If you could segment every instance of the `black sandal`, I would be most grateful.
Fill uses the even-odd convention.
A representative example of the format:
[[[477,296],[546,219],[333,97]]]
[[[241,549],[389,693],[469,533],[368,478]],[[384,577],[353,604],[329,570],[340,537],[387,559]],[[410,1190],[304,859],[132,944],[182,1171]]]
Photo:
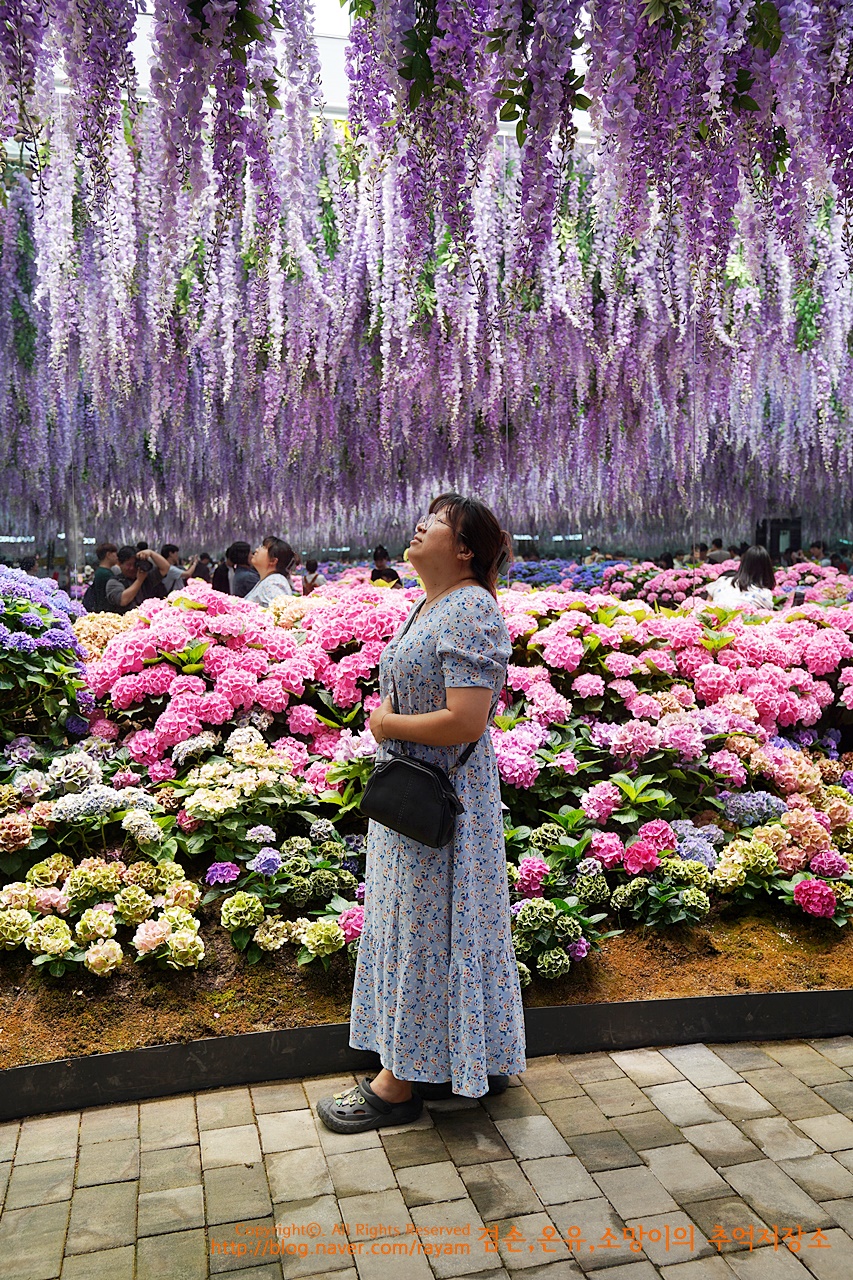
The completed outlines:
[[[422,1115],[423,1099],[413,1091],[412,1097],[406,1101],[392,1104],[381,1098],[371,1088],[366,1076],[352,1089],[322,1100],[317,1105],[318,1115],[327,1128],[338,1133],[360,1132],[387,1126],[407,1124],[416,1120]]]
[[[429,1101],[446,1100],[456,1096],[452,1090],[452,1083],[448,1081],[439,1083],[427,1082],[414,1082],[412,1087],[423,1099]],[[506,1091],[509,1086],[509,1076],[500,1074],[487,1076],[489,1087],[486,1096],[495,1096]]]

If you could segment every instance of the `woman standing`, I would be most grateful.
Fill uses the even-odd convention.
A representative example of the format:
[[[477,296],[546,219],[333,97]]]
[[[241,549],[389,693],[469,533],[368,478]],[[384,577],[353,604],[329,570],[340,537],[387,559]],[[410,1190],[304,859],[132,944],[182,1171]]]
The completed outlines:
[[[421,1114],[423,1094],[479,1097],[525,1068],[523,1009],[511,931],[498,769],[487,728],[504,681],[512,646],[495,597],[495,581],[509,542],[492,513],[480,501],[446,493],[433,501],[428,515],[418,522],[408,555],[424,584],[427,596],[411,613],[408,628],[386,647],[380,666],[381,704],[369,721],[383,759],[392,741],[396,749],[451,771],[466,743],[478,743],[467,763],[450,776],[464,808],[451,843],[438,851],[371,822],[368,841],[364,924],[354,982],[350,1044],[379,1053],[383,1070],[351,1091],[320,1101],[317,1112],[327,1127],[342,1133],[410,1122]],[[392,690],[400,711],[393,710]]]

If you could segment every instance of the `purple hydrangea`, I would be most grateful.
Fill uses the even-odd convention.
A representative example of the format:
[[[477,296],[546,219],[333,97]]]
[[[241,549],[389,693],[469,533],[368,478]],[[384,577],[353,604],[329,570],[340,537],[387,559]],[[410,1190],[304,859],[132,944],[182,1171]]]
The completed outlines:
[[[588,875],[595,875],[601,872],[602,868],[602,864],[598,859],[590,857],[582,860],[577,864],[576,873],[581,876]]]
[[[72,714],[66,718],[65,726],[66,730],[69,735],[78,737],[83,736],[88,732],[88,722],[79,716]]]
[[[257,872],[262,875],[268,877],[275,875],[281,868],[283,859],[276,849],[269,847],[264,847],[247,865],[249,870]]]
[[[784,800],[765,791],[731,793],[727,792],[721,793],[724,800],[724,810],[726,818],[741,828],[757,826],[780,816],[788,810]]]
[[[246,839],[262,845],[269,844],[276,839],[276,833],[272,828],[266,825],[257,825],[247,831],[246,835]]]
[[[20,615],[19,619],[22,625],[29,628],[41,630],[45,624],[45,619],[39,614],[33,611],[28,611]]]
[[[845,858],[833,850],[823,850],[810,859],[809,867],[812,872],[820,876],[834,878],[850,874],[850,867]]]
[[[27,763],[41,754],[31,738],[25,735],[20,735],[7,744],[3,753],[8,760],[14,763]]]
[[[77,703],[79,711],[84,715],[89,715],[95,708],[96,704],[94,696],[89,689],[81,689],[77,691]]]
[[[850,792],[853,793],[853,771],[847,770],[841,775],[841,785]]]
[[[360,881],[355,891],[355,898],[358,903],[363,903],[365,896],[365,883]]]
[[[510,909],[511,914],[513,917],[517,916],[522,907],[525,905],[525,901],[519,901],[511,904]]]
[[[349,872],[354,875],[357,875],[359,870],[359,859],[355,857],[346,857],[341,860],[341,868]]]
[[[236,864],[229,862],[219,862],[211,865],[206,874],[205,879],[206,883],[211,885],[216,884],[229,884],[234,882],[240,875],[240,869]]]
[[[569,944],[566,948],[568,954],[573,961],[577,961],[583,959],[588,953],[590,949],[590,944],[586,938],[582,936],[575,941]]]

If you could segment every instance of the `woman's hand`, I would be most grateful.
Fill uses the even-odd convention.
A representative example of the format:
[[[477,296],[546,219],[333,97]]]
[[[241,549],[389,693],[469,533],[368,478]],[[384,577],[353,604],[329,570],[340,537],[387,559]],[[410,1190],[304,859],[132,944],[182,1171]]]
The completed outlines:
[[[384,732],[382,727],[386,715],[393,712],[393,705],[390,696],[386,696],[385,700],[371,714],[369,720],[369,728],[377,743],[381,743],[386,740],[387,735]]]

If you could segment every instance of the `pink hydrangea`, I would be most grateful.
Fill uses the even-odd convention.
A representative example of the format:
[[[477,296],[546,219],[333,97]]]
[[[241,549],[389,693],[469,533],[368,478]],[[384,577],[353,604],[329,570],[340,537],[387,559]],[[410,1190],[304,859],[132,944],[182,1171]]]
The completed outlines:
[[[108,719],[100,713],[95,713],[89,724],[90,730],[93,736],[98,737],[107,741],[115,741],[119,735],[120,729],[119,725],[115,722]]]
[[[364,925],[364,908],[359,905],[344,909],[338,917],[338,924],[343,932],[347,944],[361,937]]]
[[[35,906],[36,910],[44,915],[51,914],[66,915],[69,909],[69,900],[67,894],[54,885],[49,887],[39,887],[34,890]]]
[[[200,698],[197,705],[197,711],[199,718],[203,723],[216,725],[223,724],[232,718],[234,710],[228,699],[221,693],[214,691],[208,691]]]
[[[126,740],[125,745],[131,757],[136,763],[148,765],[158,760],[163,753],[163,749],[156,734],[149,730],[139,730]]]
[[[655,868],[660,865],[660,858],[652,842],[644,839],[639,839],[625,848],[623,859],[623,867],[630,875],[637,875]]]
[[[601,824],[607,822],[613,813],[622,805],[622,794],[616,785],[607,781],[603,781],[590,788],[580,799],[580,805],[589,820]]]
[[[317,712],[310,706],[302,704],[293,707],[288,711],[287,722],[291,733],[307,736],[313,735],[320,727],[321,723]]]
[[[780,869],[789,874],[793,874],[804,869],[809,859],[807,851],[791,846],[785,846],[776,850],[777,860]]]
[[[605,869],[610,869],[620,864],[624,854],[624,844],[618,835],[614,833],[601,831],[594,831],[587,850],[588,855],[597,859]]]
[[[302,775],[308,767],[310,762],[310,754],[307,745],[294,738],[285,736],[277,740],[272,744],[274,749],[289,760],[294,774],[298,776]]]
[[[661,707],[656,698],[647,694],[640,694],[625,703],[632,716],[638,719],[645,718],[657,721],[661,715]]]
[[[622,653],[614,652],[607,655],[604,661],[604,665],[612,676],[622,678],[630,676],[637,671],[639,663],[633,656]]]
[[[178,675],[173,680],[170,691],[173,698],[185,694],[194,695],[200,697],[206,693],[207,687],[204,681],[197,676],[187,675]]]
[[[697,696],[707,703],[713,703],[719,701],[724,695],[737,692],[738,685],[736,675],[726,668],[714,663],[706,663],[696,670],[693,677],[694,689]]]
[[[149,764],[148,770],[150,781],[154,784],[171,780],[176,776],[176,770],[171,760],[166,759]]]
[[[181,809],[178,813],[176,819],[178,827],[188,835],[198,830],[202,825],[202,820],[196,818],[189,814],[185,809]]]
[[[651,845],[654,850],[659,853],[665,850],[675,850],[677,846],[677,837],[675,832],[667,822],[661,819],[657,819],[645,823],[639,828],[638,835],[639,839]]]
[[[579,766],[576,758],[572,752],[566,749],[559,752],[554,758],[552,762],[553,767],[562,769],[566,774],[571,775],[576,774]]]
[[[601,698],[605,689],[605,683],[600,676],[576,676],[571,684],[571,690],[581,698]]]
[[[807,879],[800,882],[795,886],[793,896],[796,903],[808,914],[819,917],[830,918],[835,915],[837,904],[836,895],[827,883],[821,880],[813,879]]]
[[[167,941],[172,931],[172,927],[168,920],[150,919],[141,923],[136,930],[132,940],[134,946],[140,954],[147,954],[156,950]]]
[[[542,647],[542,657],[548,666],[568,671],[574,671],[580,664],[584,655],[584,647],[582,642],[579,638],[566,635],[547,627],[540,635]]]
[[[832,850],[825,850],[812,857],[809,863],[809,869],[817,876],[833,878],[844,876],[850,874],[850,867],[846,859],[840,854]]]
[[[687,762],[699,759],[704,752],[705,744],[701,730],[688,718],[679,716],[665,718],[660,727],[661,738],[660,745],[665,749],[677,751],[681,761]]]
[[[617,757],[626,756],[639,760],[661,745],[661,732],[658,727],[641,720],[632,720],[618,727],[611,740],[610,747],[610,754]]]
[[[709,766],[718,776],[729,779],[737,786],[742,786],[746,783],[747,777],[746,770],[737,755],[727,750],[721,750],[712,754],[709,758]]]
[[[524,857],[519,862],[519,874],[517,882],[517,887],[520,893],[527,897],[542,896],[541,888],[542,882],[550,869],[543,859],[536,857]]]
[[[111,781],[111,785],[116,789],[122,789],[132,786],[137,786],[140,781],[140,776],[131,769],[124,769],[116,772]]]

